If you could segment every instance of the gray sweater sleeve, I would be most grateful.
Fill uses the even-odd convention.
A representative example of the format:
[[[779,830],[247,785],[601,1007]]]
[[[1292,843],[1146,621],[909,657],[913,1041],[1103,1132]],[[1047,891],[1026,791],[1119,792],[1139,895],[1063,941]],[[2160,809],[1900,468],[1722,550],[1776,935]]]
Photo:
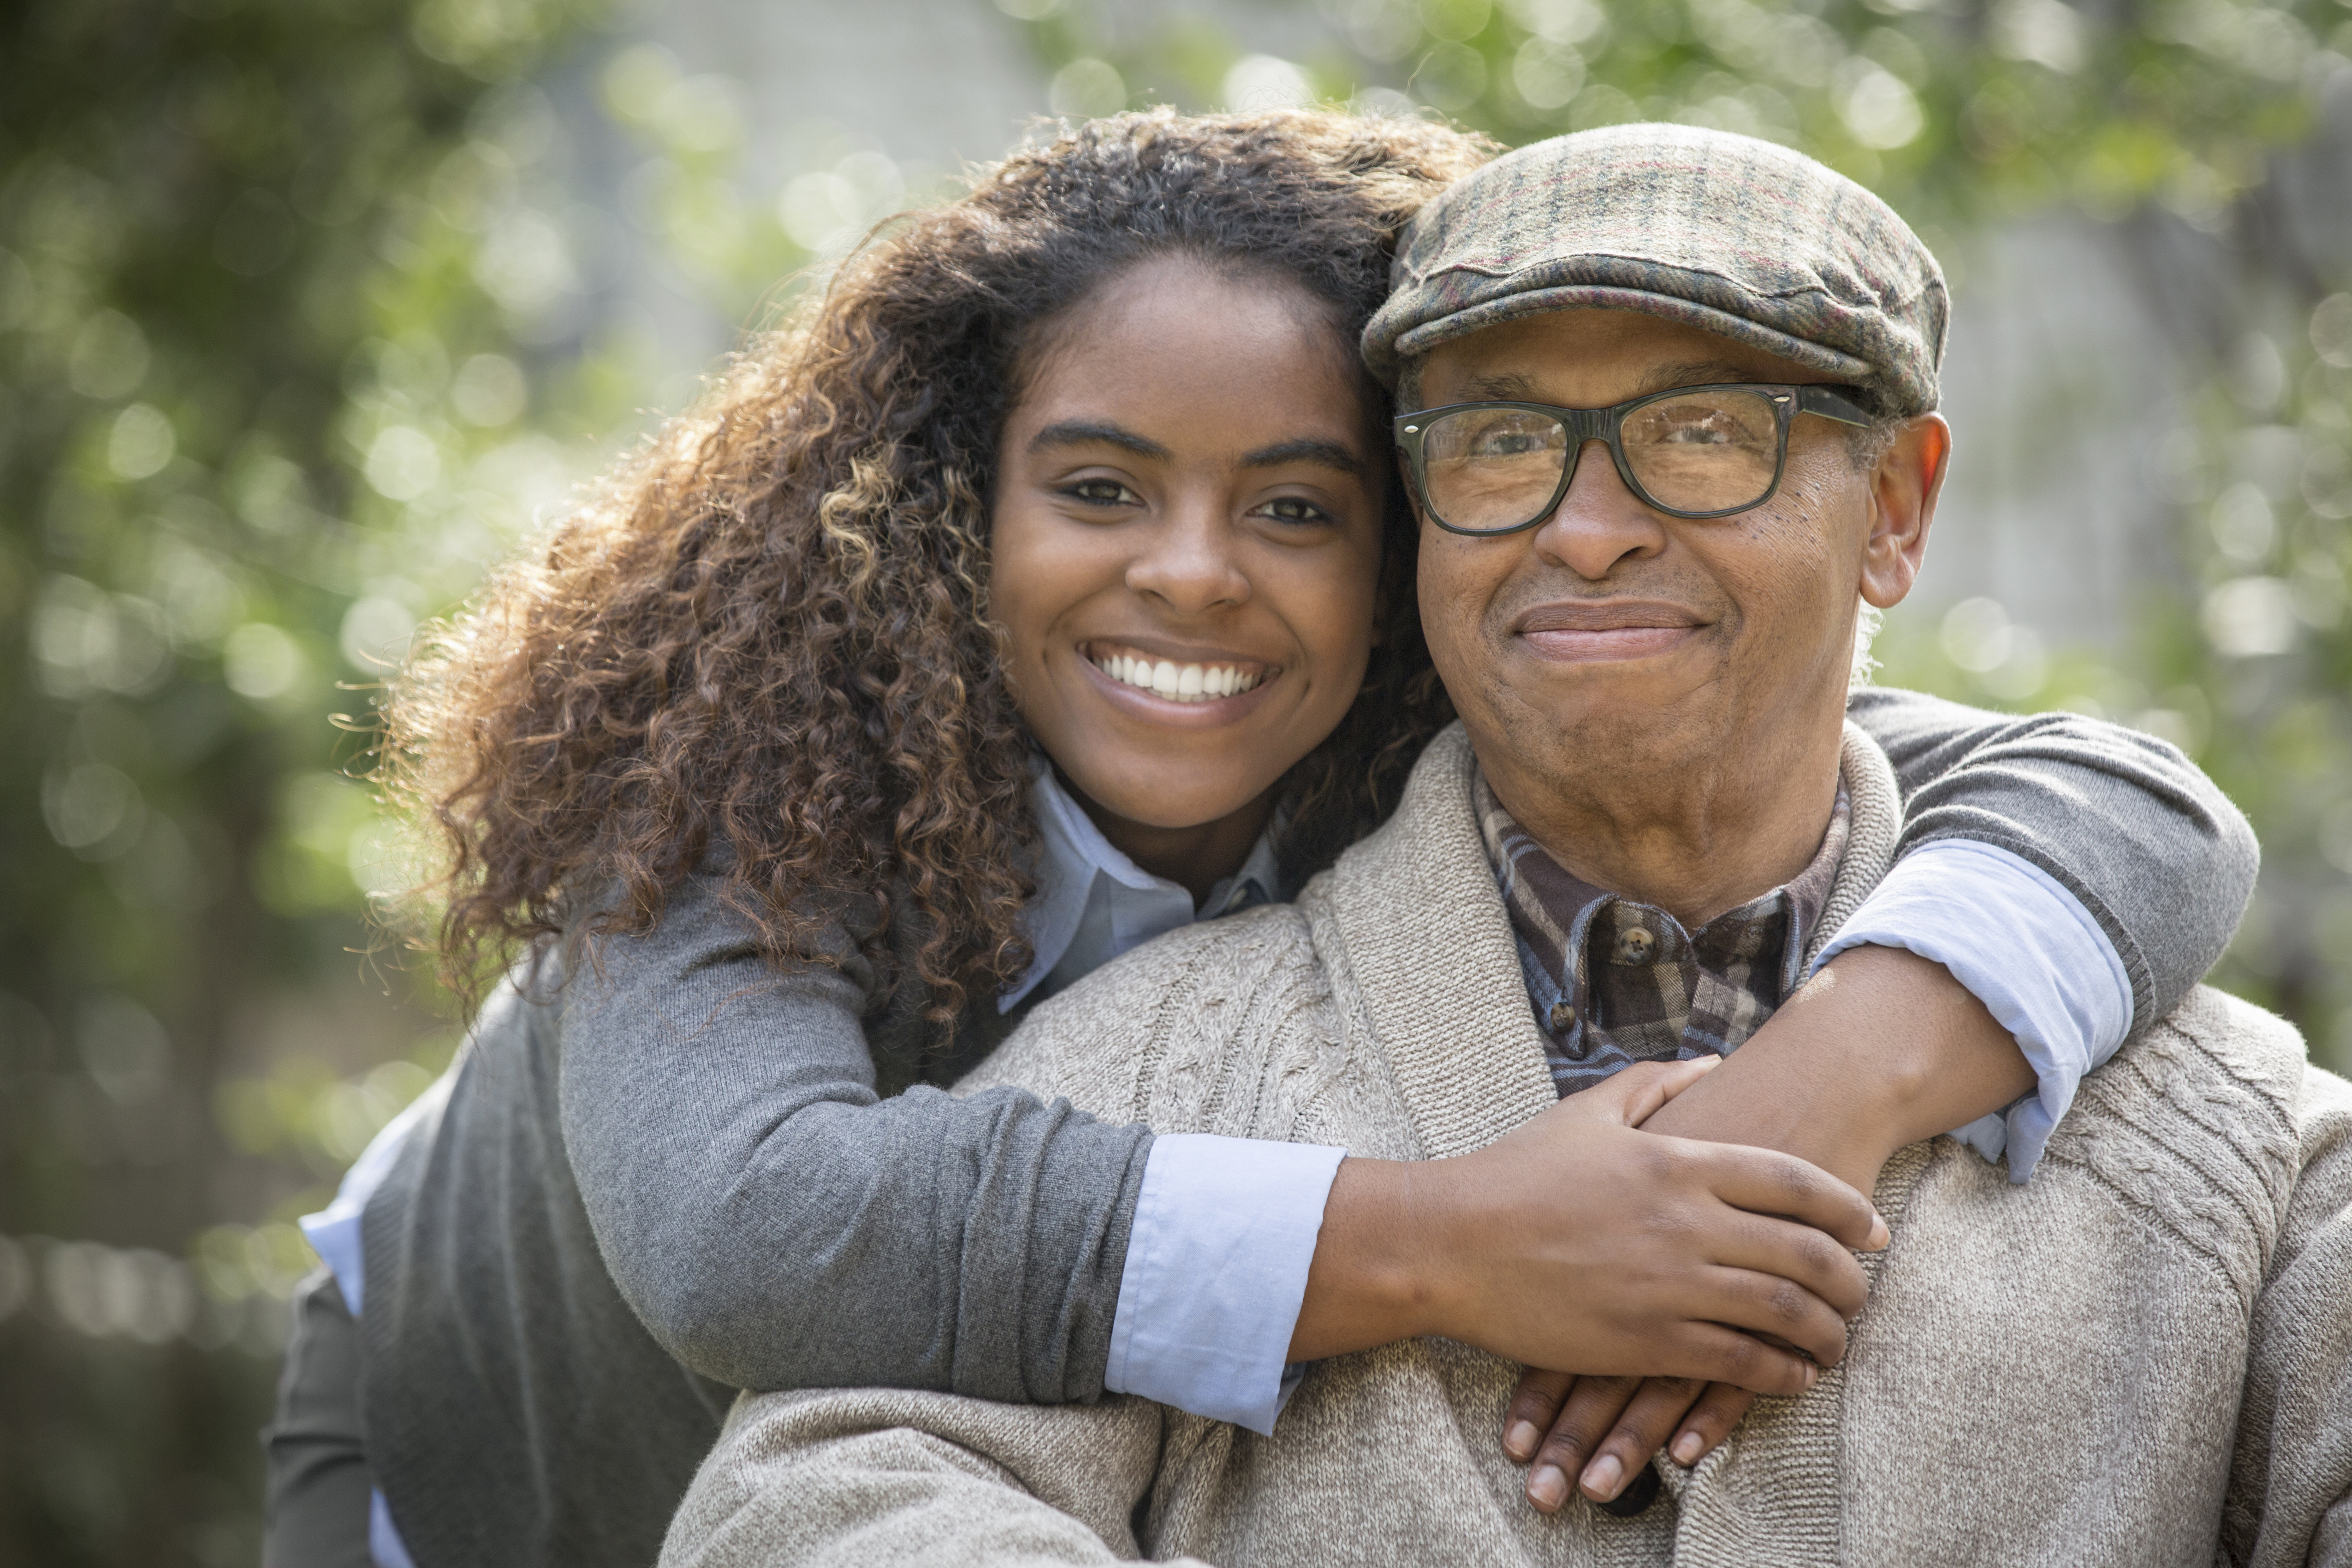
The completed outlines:
[[[1099,1397],[1129,1234],[1151,1138],[1142,1127],[1110,1127],[1013,1089],[956,1100],[929,1086],[881,1100],[862,1016],[871,976],[862,963],[778,973],[755,953],[740,921],[699,878],[674,891],[663,921],[647,937],[604,941],[596,964],[580,963],[562,994],[561,1110],[571,1164],[601,1250],[619,1290],[667,1351],[703,1375],[748,1389],[889,1384],[1027,1403]]]
[[[1967,838],[2007,849],[2047,872],[2078,899],[2116,949],[2133,988],[2133,1037],[2172,1011],[2218,959],[2247,907],[2259,865],[2259,849],[2249,823],[2220,789],[2176,748],[2148,735],[2071,713],[2008,716],[1902,690],[1865,689],[1851,698],[1849,715],[1885,748],[1905,796],[1906,820],[1898,854],[1942,838]]]

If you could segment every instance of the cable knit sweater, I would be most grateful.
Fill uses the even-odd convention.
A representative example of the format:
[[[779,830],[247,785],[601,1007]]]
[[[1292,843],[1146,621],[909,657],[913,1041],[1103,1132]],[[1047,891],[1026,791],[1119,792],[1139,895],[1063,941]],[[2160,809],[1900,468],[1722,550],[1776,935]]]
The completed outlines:
[[[661,1561],[672,1568],[805,1563],[1086,1563],[1139,1556],[1275,1568],[1346,1563],[1791,1565],[2352,1563],[2352,1085],[2311,1067],[2289,1026],[2242,1002],[2202,989],[2085,1085],[2034,1184],[2019,1188],[1947,1138],[1912,1146],[1889,1163],[1875,1197],[1894,1230],[1845,1361],[1798,1400],[1767,1400],[1692,1473],[1662,1463],[1667,1490],[1643,1516],[1619,1521],[1576,1500],[1549,1519],[1528,1508],[1497,1437],[1517,1368],[1464,1344],[1423,1339],[1311,1367],[1270,1439],[1133,1398],[1037,1409],[918,1392],[856,1390],[745,1396],[674,1521]],[[1445,1158],[1479,1147],[1555,1102],[1507,921],[1471,811],[1472,752],[1458,728],[1428,749],[1396,817],[1289,905],[1182,930],[1127,956],[1044,1006],[969,1082],[1021,1084],[1113,1120],[1147,1117],[1155,1128],[1340,1143],[1365,1156]],[[1884,754],[1850,728],[1843,758],[1853,832],[1821,930],[1831,931],[1885,871],[1899,812]]]

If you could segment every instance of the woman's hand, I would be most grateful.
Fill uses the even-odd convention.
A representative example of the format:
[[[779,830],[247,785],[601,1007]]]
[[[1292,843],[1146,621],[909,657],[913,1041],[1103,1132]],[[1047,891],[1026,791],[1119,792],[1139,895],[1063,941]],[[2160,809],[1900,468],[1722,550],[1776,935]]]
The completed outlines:
[[[1843,953],[1803,988],[1696,1094],[1656,1106],[1644,1130],[1712,1141],[1762,1144],[1802,1155],[1867,1192],[1895,1149],[2000,1109],[2032,1089],[2034,1075],[2011,1038],[1941,965],[1898,950],[1864,946]],[[1566,1500],[1570,1476],[1595,1502],[1613,1500],[1662,1447],[1686,1468],[1719,1445],[1753,1403],[1754,1393],[1727,1384],[1530,1370],[1523,1378],[1506,1417],[1504,1448],[1517,1460],[1531,1463],[1527,1495],[1541,1511],[1555,1511]],[[1900,1031],[1885,1027],[1890,1017],[1906,1020]]]
[[[1660,1137],[1634,1128],[1709,1072],[1714,1062],[1639,1065],[1538,1116],[1486,1149],[1457,1159],[1421,1162],[1346,1161],[1335,1183],[1289,1357],[1307,1361],[1426,1333],[1451,1337],[1532,1365],[1572,1366],[1591,1373],[1667,1374],[1778,1394],[1799,1394],[1844,1352],[1844,1326],[1864,1303],[1864,1276],[1849,1249],[1884,1246],[1885,1227],[1862,1194],[1804,1161],[1775,1152]]]

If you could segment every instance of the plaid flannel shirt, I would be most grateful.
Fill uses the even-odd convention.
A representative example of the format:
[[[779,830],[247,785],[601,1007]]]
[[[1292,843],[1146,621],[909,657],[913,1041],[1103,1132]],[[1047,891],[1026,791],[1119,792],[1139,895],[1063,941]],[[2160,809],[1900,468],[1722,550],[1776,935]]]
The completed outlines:
[[[1727,1055],[1759,1030],[1798,984],[1809,937],[1826,903],[1847,841],[1851,806],[1842,784],[1822,844],[1811,862],[1791,880],[1689,931],[1668,911],[1594,888],[1565,869],[1514,821],[1479,775],[1475,781],[1475,800],[1483,838],[1514,930],[1521,964],[1556,1088],[1562,1096],[1593,1086],[1633,1062]]]

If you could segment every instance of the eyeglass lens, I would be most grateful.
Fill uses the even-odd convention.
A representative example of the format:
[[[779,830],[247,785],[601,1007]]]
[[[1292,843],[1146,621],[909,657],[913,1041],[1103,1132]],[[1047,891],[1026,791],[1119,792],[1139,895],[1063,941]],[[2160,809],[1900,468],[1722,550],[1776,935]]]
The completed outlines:
[[[1628,467],[1651,502],[1667,510],[1699,513],[1733,510],[1758,503],[1769,492],[1780,459],[1778,408],[1765,394],[1729,390],[1697,392],[1645,404],[1625,418],[1619,437]],[[1473,407],[1440,416],[1426,425],[1422,451],[1426,500],[1440,519],[1455,529],[1500,532],[1532,523],[1549,507],[1571,453],[1570,430],[1559,416],[1526,409]]]

